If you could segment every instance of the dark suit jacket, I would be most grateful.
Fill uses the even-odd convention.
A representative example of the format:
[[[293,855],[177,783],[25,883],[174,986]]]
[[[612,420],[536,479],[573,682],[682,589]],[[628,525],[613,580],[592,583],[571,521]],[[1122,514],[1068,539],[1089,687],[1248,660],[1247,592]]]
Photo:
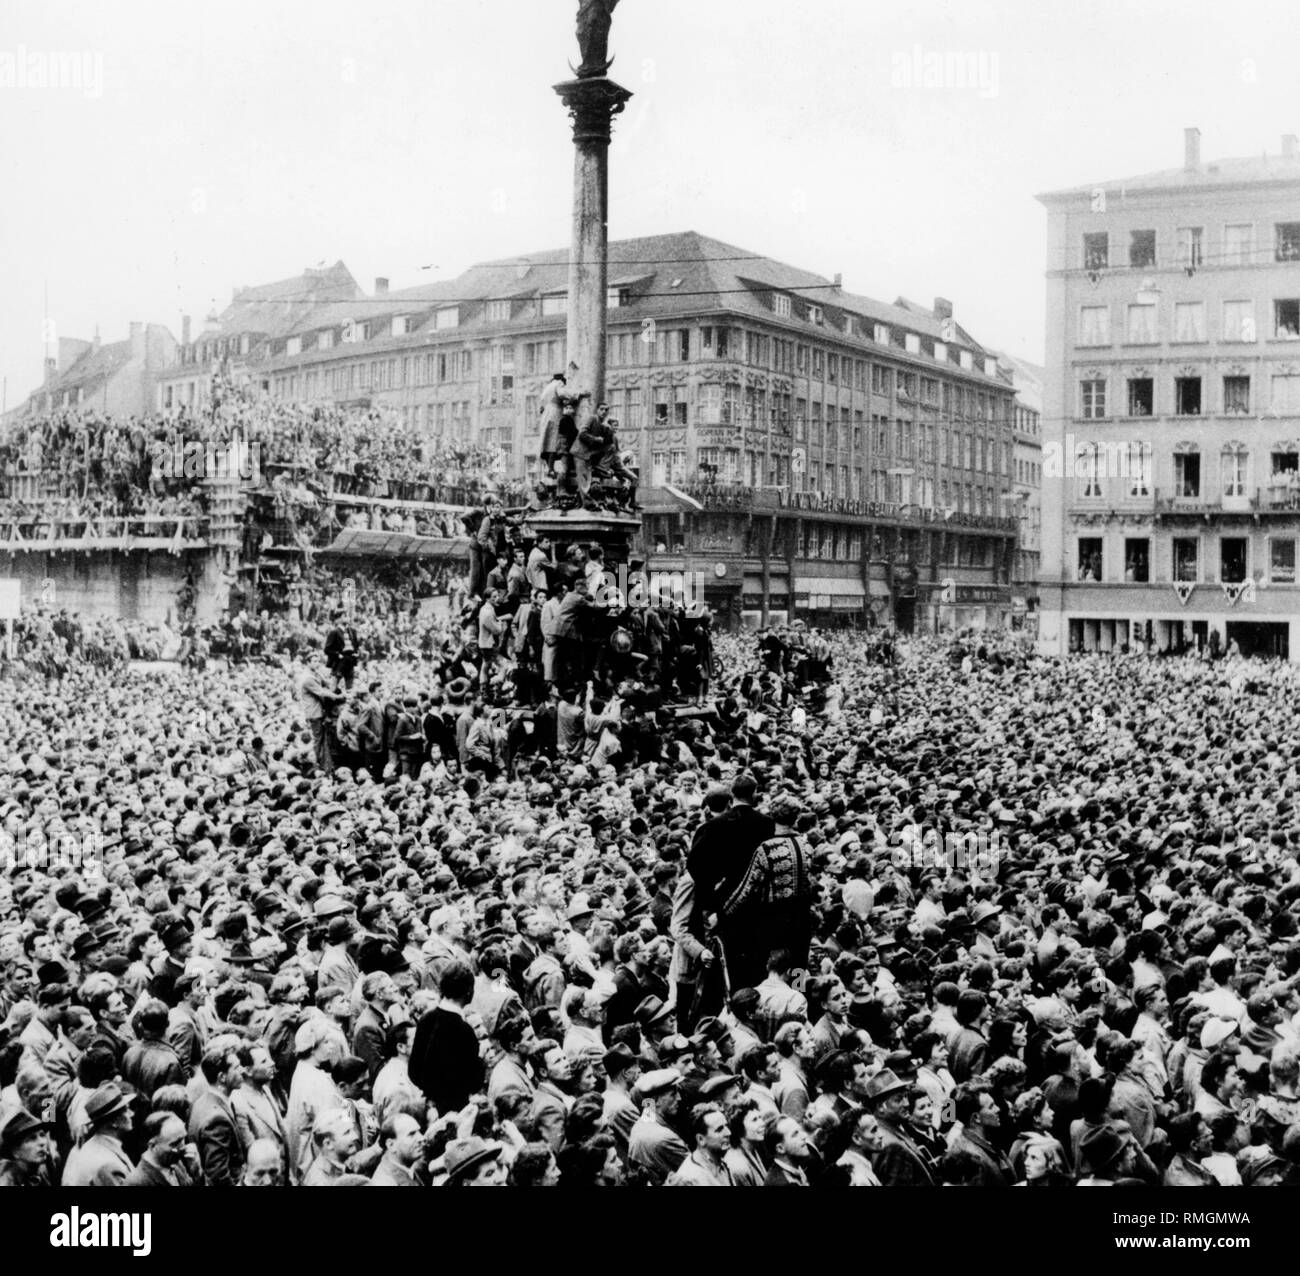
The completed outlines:
[[[189,1137],[197,1146],[206,1183],[210,1186],[233,1186],[238,1184],[244,1168],[245,1156],[234,1115],[228,1099],[215,1090],[208,1089],[195,1100],[191,1110],[188,1129]]]
[[[386,1031],[383,1019],[371,1005],[365,1004],[356,1018],[352,1036],[352,1052],[367,1063],[369,1080],[373,1082],[384,1062],[384,1044]]]
[[[484,1069],[476,1033],[461,1016],[440,1006],[426,1014],[417,1026],[408,1067],[410,1080],[425,1093],[441,1115],[459,1111],[466,1105],[471,1095],[484,1089]]]
[[[125,1053],[122,1068],[122,1076],[148,1098],[152,1098],[154,1092],[162,1086],[171,1084],[186,1085],[187,1073],[175,1048],[167,1042],[158,1040],[144,1040],[131,1045]]]
[[[962,1082],[969,1080],[983,1071],[987,1055],[987,1041],[978,1031],[967,1027],[961,1029],[954,1041],[950,1051],[949,1069],[955,1081]]]
[[[174,1184],[168,1181],[157,1167],[147,1160],[142,1159],[126,1180],[125,1185],[136,1187],[169,1187],[174,1186],[189,1187],[195,1185],[183,1161],[178,1163],[173,1170],[177,1180]]]
[[[715,818],[705,821],[695,832],[687,861],[688,871],[696,883],[700,906],[706,913],[716,911],[719,902],[733,890],[747,870],[754,850],[763,842],[775,835],[775,825],[771,819],[746,806],[734,806]]]
[[[1012,1185],[1014,1177],[1010,1164],[1004,1155],[980,1135],[963,1126],[950,1143],[949,1150],[967,1152],[979,1162],[980,1172],[976,1187],[1003,1187]]]
[[[923,1155],[907,1133],[895,1126],[880,1120],[879,1125],[886,1144],[873,1157],[873,1168],[883,1186],[935,1186]]]
[[[636,1007],[648,994],[644,986],[644,982],[628,965],[619,965],[613,977],[615,990],[605,1004],[605,1021],[607,1034],[620,1025],[634,1021]]]

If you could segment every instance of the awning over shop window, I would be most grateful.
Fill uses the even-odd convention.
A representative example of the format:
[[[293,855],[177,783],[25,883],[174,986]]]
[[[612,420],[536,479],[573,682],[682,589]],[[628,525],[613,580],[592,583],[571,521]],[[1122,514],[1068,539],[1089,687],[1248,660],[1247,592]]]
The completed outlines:
[[[681,490],[673,486],[665,484],[639,488],[638,499],[644,514],[674,514],[699,512],[703,510],[703,506]]]
[[[353,557],[381,557],[388,558],[468,560],[470,541],[466,538],[431,537],[373,530],[348,528],[343,530],[323,554]]]
[[[859,605],[865,600],[865,593],[861,580],[831,577],[804,577],[795,579],[795,592],[812,595],[834,596],[857,600]]]

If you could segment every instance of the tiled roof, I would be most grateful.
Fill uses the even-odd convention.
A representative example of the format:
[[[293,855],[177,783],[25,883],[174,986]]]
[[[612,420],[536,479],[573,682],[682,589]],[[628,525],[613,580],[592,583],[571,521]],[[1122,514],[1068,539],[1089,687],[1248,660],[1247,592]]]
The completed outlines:
[[[230,304],[218,317],[221,337],[239,336],[245,333],[280,337],[322,326],[315,318],[329,303],[362,296],[362,291],[344,264],[341,260],[328,269],[308,270],[290,279],[238,290]]]
[[[630,287],[637,314],[662,320],[711,312],[749,315],[771,324],[784,322],[773,313],[771,294],[778,291],[823,308],[830,319],[847,312],[861,317],[869,325],[878,322],[940,340],[943,326],[930,310],[901,298],[893,305],[844,290],[826,278],[692,231],[610,242],[608,253],[609,284]],[[569,249],[563,248],[477,263],[455,278],[372,296],[363,295],[359,289],[343,298],[310,307],[294,322],[292,295],[275,293],[275,284],[254,290],[264,300],[256,301],[277,324],[269,335],[282,337],[340,325],[347,320],[363,321],[403,314],[426,317],[411,332],[430,331],[437,325],[433,311],[452,304],[472,309],[490,300],[530,298],[567,291]],[[953,343],[981,356],[985,349],[958,324]],[[807,326],[797,315],[784,320],[795,335]],[[284,307],[283,318],[273,308]]]
[[[1231,158],[1201,164],[1195,169],[1175,168],[1119,179],[1111,179],[1045,193],[1037,196],[1041,202],[1089,196],[1097,188],[1131,192],[1207,188],[1244,183],[1285,181],[1300,182],[1300,156],[1262,155],[1257,157]]]
[[[132,358],[132,342],[128,340],[101,345],[98,349],[89,348],[67,369],[53,378],[47,388],[43,386],[35,392],[38,397],[47,391],[52,394],[85,390],[88,394],[127,365]]]

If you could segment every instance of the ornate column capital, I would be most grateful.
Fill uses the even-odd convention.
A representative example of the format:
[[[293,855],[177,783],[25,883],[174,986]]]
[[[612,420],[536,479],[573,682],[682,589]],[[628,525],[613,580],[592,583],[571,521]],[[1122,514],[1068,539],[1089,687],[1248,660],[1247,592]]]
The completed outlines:
[[[554,90],[562,99],[572,118],[574,142],[579,145],[608,145],[611,138],[613,116],[622,112],[633,93],[605,77],[579,79],[555,85]]]

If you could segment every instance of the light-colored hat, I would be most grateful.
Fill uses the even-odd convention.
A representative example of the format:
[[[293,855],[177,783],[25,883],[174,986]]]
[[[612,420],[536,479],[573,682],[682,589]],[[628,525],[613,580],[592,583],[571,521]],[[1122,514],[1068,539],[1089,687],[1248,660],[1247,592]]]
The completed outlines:
[[[1238,1030],[1238,1024],[1230,1020],[1219,1018],[1210,1018],[1202,1028],[1200,1042],[1201,1048],[1207,1050],[1213,1050],[1230,1036]]]

